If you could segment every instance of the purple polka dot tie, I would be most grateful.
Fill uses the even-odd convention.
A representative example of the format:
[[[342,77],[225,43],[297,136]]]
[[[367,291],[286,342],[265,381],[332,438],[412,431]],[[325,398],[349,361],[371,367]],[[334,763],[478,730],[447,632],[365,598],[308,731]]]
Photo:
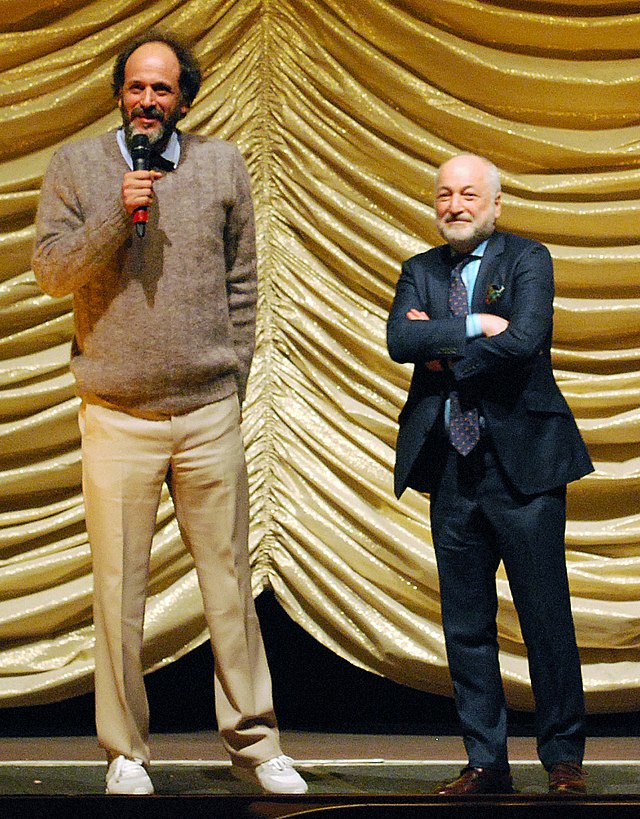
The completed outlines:
[[[479,441],[480,435],[478,410],[474,408],[466,409],[461,408],[458,392],[453,390],[450,394],[449,437],[452,445],[461,455],[465,456],[469,454]],[[471,260],[471,256],[465,256],[455,264],[451,272],[449,294],[449,309],[454,317],[465,317],[469,314],[467,290],[461,275],[464,266]]]

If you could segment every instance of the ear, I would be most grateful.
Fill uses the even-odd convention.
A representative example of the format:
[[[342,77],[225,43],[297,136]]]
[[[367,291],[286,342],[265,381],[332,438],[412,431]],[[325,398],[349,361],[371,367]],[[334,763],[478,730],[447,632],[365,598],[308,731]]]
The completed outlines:
[[[495,206],[495,217],[497,218],[500,216],[501,212],[501,192],[497,192],[494,202]]]

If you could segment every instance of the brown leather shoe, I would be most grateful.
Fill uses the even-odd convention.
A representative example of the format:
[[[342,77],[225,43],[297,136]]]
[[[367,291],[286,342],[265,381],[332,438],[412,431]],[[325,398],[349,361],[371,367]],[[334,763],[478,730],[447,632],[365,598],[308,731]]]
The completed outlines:
[[[549,793],[556,794],[569,794],[586,795],[587,791],[585,778],[585,774],[580,764],[572,762],[559,762],[552,766],[549,772]]]
[[[507,771],[485,768],[466,766],[456,780],[439,787],[432,791],[432,795],[454,796],[480,794],[512,794],[514,790],[511,776]]]

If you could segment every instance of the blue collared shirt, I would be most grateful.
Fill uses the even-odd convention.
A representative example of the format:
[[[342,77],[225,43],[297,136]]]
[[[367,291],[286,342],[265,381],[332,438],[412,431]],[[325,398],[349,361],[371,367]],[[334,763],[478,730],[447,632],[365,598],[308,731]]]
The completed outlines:
[[[178,164],[180,156],[180,143],[177,132],[173,130],[166,147],[161,156],[170,162],[176,167]],[[116,133],[117,142],[123,157],[132,171],[133,169],[133,161],[125,140],[124,130],[121,126]],[[472,263],[470,262],[467,267]]]
[[[482,336],[481,324],[479,315],[471,312],[471,308],[475,286],[481,262],[489,240],[485,240],[474,249],[472,258],[465,266],[462,271],[461,276],[467,291],[469,315],[466,318],[466,334],[467,338],[476,338]]]

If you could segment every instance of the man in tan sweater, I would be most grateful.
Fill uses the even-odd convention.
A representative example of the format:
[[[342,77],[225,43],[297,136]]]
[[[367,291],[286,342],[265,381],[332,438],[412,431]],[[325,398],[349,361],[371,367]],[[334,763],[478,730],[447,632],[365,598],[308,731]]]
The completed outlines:
[[[148,768],[149,715],[140,659],[150,550],[163,481],[169,484],[182,537],[194,558],[215,658],[215,685],[217,722],[236,775],[272,793],[304,793],[308,787],[280,750],[268,668],[252,597],[248,553],[248,485],[239,418],[254,347],[257,290],[255,232],[248,174],[238,150],[227,142],[177,132],[176,125],[188,110],[201,84],[200,68],[190,52],[175,40],[153,32],[125,47],[114,65],[113,83],[124,126],[104,136],[64,145],[53,158],[42,185],[33,268],[44,291],[56,297],[73,293],[75,329],[71,363],[82,404],[80,412],[86,521],[93,559],[96,645],[96,718],[99,741],[108,755],[107,793],[153,794]],[[130,151],[136,134],[146,134],[150,147],[150,170],[134,170]],[[141,239],[132,228],[132,216],[140,207],[148,210],[147,234]]]

